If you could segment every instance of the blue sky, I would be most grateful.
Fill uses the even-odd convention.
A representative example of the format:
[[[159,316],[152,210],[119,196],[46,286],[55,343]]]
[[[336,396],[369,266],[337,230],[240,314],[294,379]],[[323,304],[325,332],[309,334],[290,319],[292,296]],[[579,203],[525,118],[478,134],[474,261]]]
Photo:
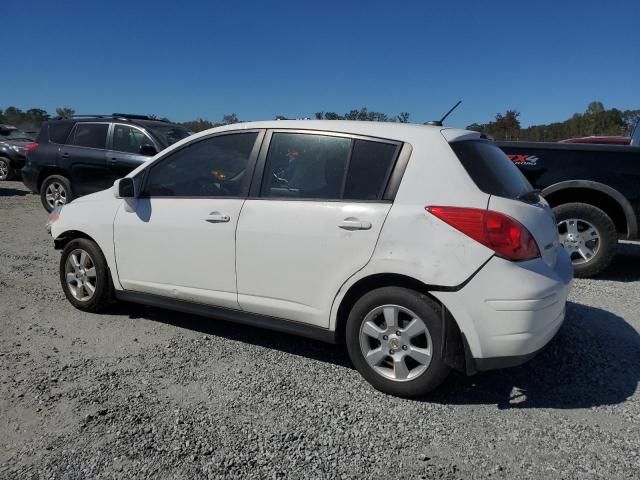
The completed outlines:
[[[314,111],[344,111],[362,107],[393,114],[408,110],[414,122],[440,117],[459,98],[464,102],[447,123],[458,126],[488,121],[497,113],[513,108],[520,111],[523,125],[563,120],[575,112],[583,112],[590,100],[602,100],[606,107],[640,108],[640,1],[465,1],[314,1],[170,1],[47,1],[3,0],[1,39],[0,109],[12,105],[25,109],[38,106],[52,112],[59,106],[70,106],[80,113],[153,113],[179,121],[201,117],[216,121],[234,111],[240,119],[267,120],[279,114],[292,117],[313,116]]]

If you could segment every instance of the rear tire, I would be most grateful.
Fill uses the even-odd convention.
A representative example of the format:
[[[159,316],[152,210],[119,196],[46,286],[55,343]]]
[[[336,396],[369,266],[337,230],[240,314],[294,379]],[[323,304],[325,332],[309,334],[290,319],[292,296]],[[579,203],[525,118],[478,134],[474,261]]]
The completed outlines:
[[[351,361],[363,377],[376,389],[386,393],[402,397],[412,397],[421,396],[437,388],[448,375],[449,369],[444,362],[442,354],[442,321],[440,317],[440,306],[428,297],[413,290],[397,287],[385,287],[371,291],[360,298],[352,308],[347,321],[345,335],[347,348]]]
[[[96,243],[87,239],[81,238],[70,241],[63,250],[60,261],[59,268],[60,281],[66,297],[73,306],[81,310],[96,313],[102,311],[113,298],[111,279],[106,261],[100,249]]]
[[[602,210],[592,205],[583,203],[569,203],[555,207],[554,212],[556,216],[561,242],[565,248],[571,255],[575,277],[584,278],[592,277],[604,271],[610,264],[616,254],[618,238],[616,226],[610,217]],[[575,229],[573,235],[569,230]]]
[[[66,177],[58,175],[53,175],[46,178],[42,183],[40,189],[41,202],[46,210],[50,212],[55,208],[70,202],[74,198],[70,182]]]
[[[15,175],[15,172],[13,168],[9,159],[5,157],[0,157],[0,181],[7,181],[13,179]]]

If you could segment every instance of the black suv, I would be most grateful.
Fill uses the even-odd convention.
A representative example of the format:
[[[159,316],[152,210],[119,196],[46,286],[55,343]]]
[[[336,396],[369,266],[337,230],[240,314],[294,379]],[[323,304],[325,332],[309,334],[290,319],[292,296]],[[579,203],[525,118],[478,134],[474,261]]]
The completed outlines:
[[[33,137],[29,134],[13,126],[0,124],[0,181],[11,180],[18,171],[24,166],[25,160],[25,149],[29,144],[33,142]]]
[[[174,143],[190,135],[190,131],[181,126],[139,115],[113,114],[112,115],[78,116],[67,119],[55,119],[44,123],[34,143],[28,146],[26,163],[22,171],[22,182],[32,191],[40,194],[43,206],[49,212],[77,197],[109,188],[116,179],[123,177],[150,157]]]

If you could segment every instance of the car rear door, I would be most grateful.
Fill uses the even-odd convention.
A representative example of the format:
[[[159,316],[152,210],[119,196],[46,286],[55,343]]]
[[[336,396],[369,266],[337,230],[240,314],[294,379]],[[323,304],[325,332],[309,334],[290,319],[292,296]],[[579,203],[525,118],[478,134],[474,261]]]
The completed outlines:
[[[143,145],[152,145],[157,151],[161,150],[154,140],[141,128],[134,126],[117,123],[113,123],[109,137],[107,159],[112,181],[123,177],[151,157],[140,154],[140,150]]]
[[[109,122],[78,122],[74,127],[66,144],[61,146],[58,161],[58,166],[67,171],[70,178],[74,195],[84,195],[105,189],[112,185],[112,178],[107,164],[106,149],[107,136],[109,128]]]
[[[260,157],[250,198],[244,203],[237,231],[237,260],[238,302],[244,310],[328,328],[330,307],[341,285],[368,262],[372,255],[380,232],[391,205],[391,200],[385,198],[385,189],[401,147],[400,143],[324,132],[275,130],[268,132]]]

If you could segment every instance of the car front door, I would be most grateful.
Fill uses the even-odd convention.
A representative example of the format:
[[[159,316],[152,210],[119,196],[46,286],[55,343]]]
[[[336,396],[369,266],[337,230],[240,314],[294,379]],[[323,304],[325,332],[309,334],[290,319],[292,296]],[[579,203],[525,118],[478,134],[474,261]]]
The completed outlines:
[[[107,164],[106,149],[107,134],[109,129],[109,122],[81,122],[76,124],[71,133],[67,144],[61,146],[57,164],[69,173],[72,187],[75,196],[84,195],[105,189],[112,185],[112,178]]]
[[[400,148],[398,142],[384,142],[325,133],[274,131],[268,133],[255,176],[263,179],[252,187],[251,197],[245,202],[237,230],[237,261],[238,301],[244,310],[328,328],[330,307],[341,285],[367,263],[371,257],[384,221],[391,207],[391,199],[385,199],[385,190]]]
[[[158,145],[140,128],[123,124],[115,123],[112,128],[112,132],[110,136],[109,148],[107,152],[107,158],[112,180],[124,177],[130,172],[144,162],[148,160],[150,156],[141,154],[141,148],[146,145],[153,147],[156,151],[160,151]]]
[[[243,131],[218,135],[199,139],[157,160],[143,171],[142,192],[138,198],[124,202],[116,216],[114,224],[114,240],[119,281],[125,290],[160,295],[177,299],[238,309],[235,264],[235,233],[240,212],[248,191],[250,180],[263,133],[259,131]]]

